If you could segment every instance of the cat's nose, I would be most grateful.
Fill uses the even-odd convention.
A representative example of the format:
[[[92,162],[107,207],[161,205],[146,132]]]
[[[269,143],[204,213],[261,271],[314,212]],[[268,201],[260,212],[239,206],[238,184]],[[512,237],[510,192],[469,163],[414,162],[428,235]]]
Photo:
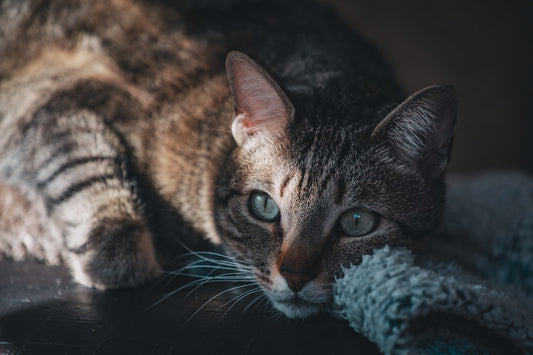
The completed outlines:
[[[312,279],[312,276],[305,272],[292,271],[286,268],[281,268],[280,272],[287,282],[289,287],[292,291],[296,293],[300,291],[304,287],[306,283]]]

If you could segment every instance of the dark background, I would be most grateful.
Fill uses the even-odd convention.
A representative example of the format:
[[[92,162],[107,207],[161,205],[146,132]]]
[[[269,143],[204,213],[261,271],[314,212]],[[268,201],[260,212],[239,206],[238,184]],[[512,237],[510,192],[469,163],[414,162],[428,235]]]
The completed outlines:
[[[186,297],[187,291],[143,312],[147,305],[152,305],[180,285],[178,281],[134,292],[118,291],[100,292],[72,284],[65,268],[44,268],[36,262],[17,263],[5,260],[0,262],[0,353],[5,354],[136,354],[208,353],[255,354],[290,353],[305,354],[378,353],[377,347],[342,322],[330,318],[297,322],[278,317],[266,306],[256,308],[248,317],[243,317],[239,308],[245,308],[248,302],[240,302],[228,316],[221,306],[234,299],[234,295],[226,294],[207,304],[201,313],[187,321],[200,306],[219,291],[211,288],[201,288]],[[330,3],[356,29],[377,44],[389,59],[401,82],[409,93],[432,84],[453,84],[458,92],[459,116],[454,153],[450,168],[451,172],[472,172],[497,169],[511,169],[533,172],[533,109],[530,103],[533,93],[533,0],[516,0],[507,2],[450,0],[444,1],[410,0],[323,0]]]
[[[389,0],[327,0],[352,26],[376,44],[390,61],[406,91],[412,93],[426,86],[434,84],[451,84],[456,88],[459,102],[459,118],[453,155],[450,167],[450,172],[470,172],[499,169],[511,169],[533,173],[533,107],[531,103],[533,96],[533,1],[528,0],[496,1],[470,1],[456,0],[438,1],[416,0],[401,1]]]

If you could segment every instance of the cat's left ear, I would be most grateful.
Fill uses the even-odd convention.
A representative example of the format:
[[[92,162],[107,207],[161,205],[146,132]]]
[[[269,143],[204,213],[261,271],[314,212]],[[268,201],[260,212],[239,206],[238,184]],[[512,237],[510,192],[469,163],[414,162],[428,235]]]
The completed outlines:
[[[410,164],[415,164],[426,173],[433,177],[438,177],[443,173],[449,160],[452,147],[457,116],[457,101],[455,91],[451,86],[429,86],[412,95],[393,110],[377,125],[372,134],[374,139],[386,139],[393,147],[399,158]]]
[[[232,134],[237,144],[241,145],[251,137],[272,136],[280,136],[284,134],[288,125],[294,116],[294,107],[285,94],[268,73],[246,55],[240,52],[233,51],[228,54],[226,61],[226,68],[230,86],[235,105],[235,114],[232,125]]]

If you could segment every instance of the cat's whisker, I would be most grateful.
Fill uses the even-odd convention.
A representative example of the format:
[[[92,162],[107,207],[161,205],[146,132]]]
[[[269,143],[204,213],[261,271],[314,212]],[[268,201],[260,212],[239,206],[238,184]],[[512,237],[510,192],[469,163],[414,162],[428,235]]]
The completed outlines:
[[[193,293],[202,286],[208,283],[217,283],[215,282],[222,283],[250,283],[250,280],[236,279],[235,280],[219,279],[221,280],[204,279],[201,284],[198,285],[189,292],[187,293],[186,297],[190,296]]]
[[[201,260],[195,261],[198,262],[204,261],[213,264],[239,266],[246,267],[248,266],[248,265],[241,263],[230,257],[221,258],[219,254],[213,254],[209,253],[211,254],[204,254],[206,255],[198,254],[190,254],[195,257],[196,257]],[[211,258],[211,257],[215,257],[216,258]]]
[[[225,274],[222,274],[214,276],[200,276],[194,277],[201,280],[210,281],[240,281],[244,282],[245,281],[254,280],[253,276],[248,276],[236,273],[229,273]],[[192,275],[185,273],[175,273],[177,274],[173,274],[173,276],[185,276],[189,277]]]
[[[196,278],[194,280],[185,284],[170,292],[153,304],[145,309],[151,309],[175,294],[188,288],[192,288],[185,297],[189,296],[201,287],[208,283],[243,283],[246,285],[237,286],[237,288],[245,286],[255,285],[255,278],[248,272],[251,272],[251,267],[237,262],[232,258],[227,256],[212,252],[195,252],[189,250],[188,254],[180,256],[176,259],[193,256],[199,259],[177,269],[163,272],[167,277],[167,285],[177,277],[183,276]],[[203,269],[210,270],[207,274],[201,275],[194,272]],[[230,288],[228,292],[234,289],[236,288]],[[217,296],[223,293],[219,293]]]
[[[229,256],[228,255],[213,251],[194,251],[194,254],[200,256],[213,256],[217,257],[221,259],[225,259],[234,261],[235,260],[233,257]]]
[[[217,253],[209,252],[205,252],[201,253],[195,254],[195,256],[204,260],[211,262],[228,262],[232,264],[245,265],[232,257]]]
[[[229,277],[215,277],[203,278],[199,278],[199,281],[204,281],[205,283],[224,282],[230,282],[234,283],[237,282],[247,282],[254,281],[254,279],[252,278],[244,278],[240,276],[231,276]]]
[[[264,295],[260,295],[258,296],[244,308],[242,312],[243,314],[249,311],[256,311],[258,307],[265,304],[266,303],[268,303],[268,298]],[[252,307],[253,305],[253,309]]]
[[[162,281],[165,280],[165,286],[167,286],[174,281],[177,277],[181,276],[192,277],[196,277],[201,276],[193,273],[189,273],[183,272],[183,271],[185,267],[172,271],[164,270],[163,269],[162,274],[164,277],[161,278]],[[212,269],[210,272],[202,276],[209,276],[213,274],[216,270],[216,269],[211,266],[210,269]]]
[[[262,305],[270,303],[269,302],[269,300],[267,296],[265,295],[263,295],[262,299],[258,302],[254,308],[254,310],[258,308],[258,307]]]
[[[225,290],[220,292],[216,294],[210,298],[199,307],[185,322],[184,325],[188,324],[192,319],[210,303],[217,298],[227,293],[240,289],[253,286],[253,285],[248,283],[248,284],[236,286]]]
[[[202,280],[195,280],[181,286],[174,290],[166,294],[160,299],[155,302],[149,306],[143,309],[143,312],[149,311],[151,309],[155,307],[169,298],[174,295],[183,290],[196,285],[198,283],[204,283],[204,281]]]
[[[262,292],[263,291],[259,288],[255,288],[255,289],[245,292],[238,297],[230,301],[225,303],[223,306],[219,307],[219,309],[223,309],[223,308],[227,307],[226,309],[220,318],[221,321],[238,303],[252,295],[258,292]],[[226,306],[231,303],[232,304],[228,307]]]
[[[234,269],[243,268],[251,268],[247,265],[241,264],[235,262],[214,260],[205,260],[201,259],[203,260],[197,260],[190,263],[183,267],[185,268],[189,267],[192,265],[217,265],[233,267]]]
[[[223,254],[211,251],[195,251],[191,249],[182,242],[178,241],[178,244],[188,252],[188,253],[182,255],[175,259],[175,262],[181,258],[188,257],[192,256],[198,258],[199,260],[192,262],[194,263],[198,262],[202,260],[212,264],[224,264],[232,266],[238,266],[242,268],[249,268],[249,266],[237,260],[230,256]]]
[[[212,275],[213,271],[205,275],[197,274],[186,272],[175,271],[167,274],[173,276],[183,276],[196,278],[209,279],[222,279],[226,278],[230,279],[236,277],[243,279],[255,279],[247,273],[238,272],[230,269],[228,272]],[[216,270],[214,271],[228,270],[226,269],[222,269],[220,270]]]
[[[217,309],[217,311],[226,308],[226,309],[221,318],[221,319],[225,317],[225,315],[229,312],[242,300],[246,298],[255,293],[263,291],[261,289],[261,288],[256,285],[249,285],[252,286],[256,286],[254,289],[244,292],[232,299],[225,303]]]
[[[194,292],[199,288],[208,283],[223,283],[230,282],[234,283],[239,282],[241,283],[244,282],[248,283],[248,287],[250,284],[250,279],[236,278],[231,279],[225,278],[217,278],[209,277],[207,278],[203,277],[196,280],[189,282],[166,294],[160,299],[144,309],[143,311],[147,311],[153,308],[161,303],[170,297],[188,288],[193,287],[191,291],[187,293],[186,297],[190,296]],[[190,276],[189,274],[184,276]]]
[[[262,293],[256,297],[242,310],[242,314],[246,313],[251,307],[251,306],[255,304],[257,308],[257,306],[261,303],[261,301],[267,300],[266,294]],[[261,289],[258,290],[262,291]]]
[[[175,270],[165,271],[165,274],[172,275],[178,274],[187,276],[198,277],[199,275],[190,271],[206,269],[207,270],[212,269],[209,275],[216,271],[224,271],[233,272],[236,274],[247,275],[245,274],[251,273],[251,267],[241,267],[236,265],[232,265],[228,263],[219,265],[215,264],[216,265],[208,264],[204,263],[204,261],[197,261],[189,264],[185,266]]]
[[[213,276],[209,276],[217,269],[213,269],[208,275],[197,275],[186,273],[178,273],[176,272],[172,273],[170,279],[180,276],[193,277],[197,279],[183,285],[172,291],[166,295],[161,299],[152,305],[147,308],[146,310],[150,309],[167,299],[173,295],[185,289],[195,286],[192,291],[186,295],[189,295],[200,287],[210,282],[248,282],[254,278],[252,277],[247,277],[247,275],[242,275],[235,273],[222,274]],[[167,282],[167,286],[168,284],[173,280],[171,280]]]
[[[170,275],[178,275],[191,276],[195,277],[195,275],[199,275],[194,273],[191,271],[196,271],[205,269],[207,270],[214,269],[217,271],[223,271],[221,270],[237,272],[236,268],[223,267],[208,265],[191,265],[193,266],[189,266],[182,268],[178,269],[174,271],[165,271],[165,274]]]
[[[198,290],[201,287],[208,283],[213,282],[217,282],[217,281],[205,280],[197,280],[199,281],[194,288],[193,288],[184,296],[187,297],[188,297]],[[220,282],[227,282],[225,281],[219,281]]]
[[[233,258],[214,252],[197,252],[190,250],[187,254],[181,256],[175,259],[175,261],[188,257],[193,257],[198,259],[191,262],[186,265],[175,270],[166,270],[163,274],[173,276],[166,279],[171,280],[177,276],[202,277],[207,276],[208,280],[214,272],[227,271],[226,273],[217,275],[217,279],[226,277],[227,281],[233,281],[236,279],[230,276],[240,277],[244,280],[253,278],[247,274],[251,272],[251,267],[242,263],[236,262]],[[206,275],[199,275],[194,271],[200,271],[204,269],[207,270],[212,270]],[[188,249],[184,244],[184,248]]]
[[[178,275],[175,275],[169,274],[165,271],[167,270],[160,270],[160,275],[161,275],[151,286],[152,290],[153,289],[159,286],[164,285],[165,287],[174,282]]]

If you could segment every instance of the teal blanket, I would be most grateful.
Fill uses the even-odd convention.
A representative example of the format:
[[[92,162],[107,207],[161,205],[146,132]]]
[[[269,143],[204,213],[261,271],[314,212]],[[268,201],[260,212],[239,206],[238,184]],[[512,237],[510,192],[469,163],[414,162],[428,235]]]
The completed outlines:
[[[441,227],[414,251],[403,248],[384,248],[364,257],[361,264],[344,269],[344,276],[337,280],[334,292],[335,296],[334,314],[347,320],[354,329],[369,338],[386,354],[446,354],[533,353],[533,179],[525,175],[506,173],[491,173],[465,179],[451,179],[448,190],[447,206]]]

